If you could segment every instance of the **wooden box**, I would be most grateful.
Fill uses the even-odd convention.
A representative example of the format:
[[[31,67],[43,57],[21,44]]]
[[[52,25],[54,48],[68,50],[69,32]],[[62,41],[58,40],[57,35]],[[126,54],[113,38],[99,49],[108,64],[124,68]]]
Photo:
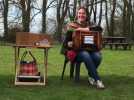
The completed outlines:
[[[73,48],[77,50],[82,49],[86,49],[92,51],[96,51],[101,49],[102,47],[102,38],[101,33],[100,33],[96,31],[83,32],[81,31],[75,31],[73,34],[72,38],[73,40]]]

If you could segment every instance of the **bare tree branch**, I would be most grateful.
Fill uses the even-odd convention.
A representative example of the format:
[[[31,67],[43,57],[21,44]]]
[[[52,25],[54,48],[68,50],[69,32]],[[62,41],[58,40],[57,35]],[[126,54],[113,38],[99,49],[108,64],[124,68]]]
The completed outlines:
[[[46,9],[48,10],[48,9],[52,7],[51,5],[55,2],[57,1],[53,0],[49,3],[49,4]]]
[[[35,18],[34,17],[38,15],[41,11],[38,12],[32,16],[31,21]]]

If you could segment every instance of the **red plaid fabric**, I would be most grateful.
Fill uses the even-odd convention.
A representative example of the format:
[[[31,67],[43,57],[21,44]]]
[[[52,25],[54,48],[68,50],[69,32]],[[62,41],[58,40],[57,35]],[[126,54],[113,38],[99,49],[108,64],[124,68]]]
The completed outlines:
[[[38,70],[35,62],[31,62],[27,63],[28,62],[22,62],[20,65],[20,75],[33,76],[34,76],[38,74]]]
[[[74,50],[68,50],[67,53],[67,58],[71,61],[73,62],[77,54]]]

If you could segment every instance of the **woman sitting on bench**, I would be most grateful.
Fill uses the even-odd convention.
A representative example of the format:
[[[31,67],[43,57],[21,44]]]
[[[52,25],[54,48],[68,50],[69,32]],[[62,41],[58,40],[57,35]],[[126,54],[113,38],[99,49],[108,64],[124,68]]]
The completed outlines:
[[[97,69],[100,64],[102,58],[101,55],[100,51],[94,51],[80,50],[76,52],[77,51],[73,50],[72,33],[75,31],[83,31],[87,32],[88,30],[88,33],[91,29],[90,25],[89,25],[87,16],[87,12],[86,8],[82,7],[80,7],[77,12],[76,19],[74,22],[68,24],[67,29],[71,31],[67,31],[65,39],[63,44],[63,48],[62,49],[64,53],[68,58],[69,60],[74,61],[74,60],[79,63],[82,62],[84,62],[86,66],[88,73],[89,77],[88,80],[91,86],[92,85],[96,86],[96,87],[101,89],[105,88],[104,85],[100,79],[99,75],[98,74]],[[102,31],[102,28],[98,29],[101,31]]]

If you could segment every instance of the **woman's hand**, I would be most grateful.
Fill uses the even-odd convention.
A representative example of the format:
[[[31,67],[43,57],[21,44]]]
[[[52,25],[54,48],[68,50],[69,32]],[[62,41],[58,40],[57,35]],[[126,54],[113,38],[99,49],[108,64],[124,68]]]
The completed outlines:
[[[68,42],[68,47],[73,47],[73,42],[71,41]]]
[[[86,28],[77,28],[76,31],[78,31],[89,32],[89,28],[88,27]]]

